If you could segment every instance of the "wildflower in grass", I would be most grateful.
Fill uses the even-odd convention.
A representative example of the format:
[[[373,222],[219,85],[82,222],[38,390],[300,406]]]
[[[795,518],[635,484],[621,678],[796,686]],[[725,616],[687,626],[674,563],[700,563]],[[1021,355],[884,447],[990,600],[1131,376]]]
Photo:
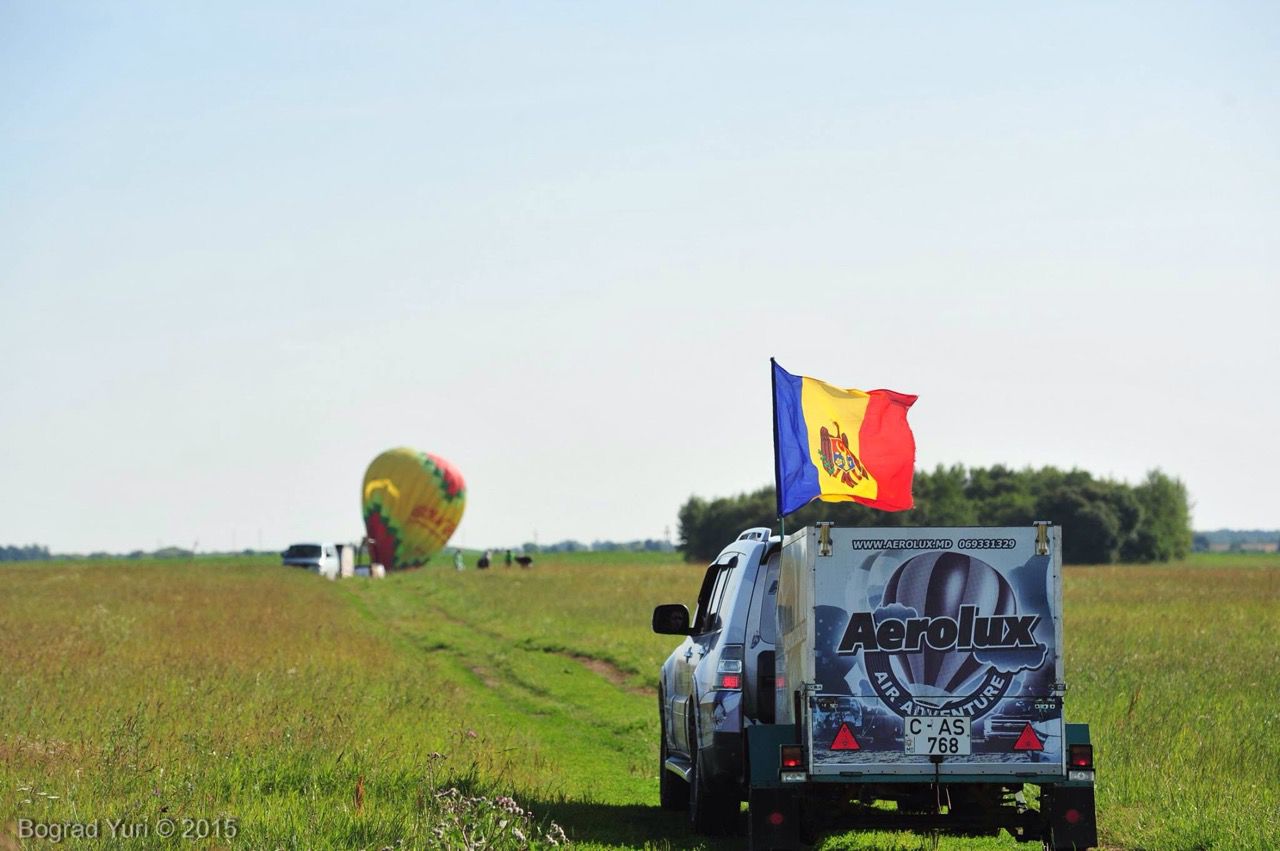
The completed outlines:
[[[502,809],[514,815],[521,816],[526,813],[512,798],[505,796],[499,796],[494,803]]]

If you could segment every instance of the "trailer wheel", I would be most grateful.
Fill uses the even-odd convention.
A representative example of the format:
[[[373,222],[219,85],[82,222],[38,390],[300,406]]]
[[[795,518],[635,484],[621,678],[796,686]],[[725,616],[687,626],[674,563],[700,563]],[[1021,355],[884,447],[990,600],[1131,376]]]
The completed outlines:
[[[665,810],[682,810],[687,808],[690,800],[689,786],[682,778],[666,768],[666,761],[669,755],[666,737],[665,714],[660,695],[660,759],[659,763],[660,781],[660,807]]]
[[[740,802],[737,796],[717,787],[709,776],[698,742],[696,721],[690,721],[690,738],[691,760],[693,768],[689,784],[689,804],[690,822],[695,832],[703,835],[720,836],[736,833],[739,827]]]

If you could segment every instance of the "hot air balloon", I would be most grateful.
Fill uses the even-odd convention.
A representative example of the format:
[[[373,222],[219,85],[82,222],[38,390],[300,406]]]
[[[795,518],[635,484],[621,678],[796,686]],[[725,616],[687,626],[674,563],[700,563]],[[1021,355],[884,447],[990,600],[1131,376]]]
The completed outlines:
[[[421,566],[444,547],[460,521],[465,505],[465,486],[462,477],[451,463],[435,455],[407,448],[395,448],[382,453],[370,464],[364,477],[362,496],[362,511],[368,536],[372,541],[372,558],[390,571]]]
[[[935,618],[940,617],[959,618],[961,604],[976,606],[979,617],[1015,614],[1016,602],[1012,587],[1002,575],[986,562],[965,554],[954,552],[927,552],[913,557],[898,567],[890,577],[885,587],[881,607],[899,606],[913,610],[918,617]],[[942,699],[962,692],[965,685],[976,675],[985,673],[989,667],[972,653],[932,649],[926,645],[921,652],[889,653],[894,671],[917,699]]]

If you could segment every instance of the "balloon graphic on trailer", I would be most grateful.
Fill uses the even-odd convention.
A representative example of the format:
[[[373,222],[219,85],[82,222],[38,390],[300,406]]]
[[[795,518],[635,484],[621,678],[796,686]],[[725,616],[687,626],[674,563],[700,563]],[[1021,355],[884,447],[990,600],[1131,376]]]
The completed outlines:
[[[371,557],[390,571],[421,566],[444,547],[457,527],[463,513],[466,497],[464,479],[451,463],[438,456],[408,448],[395,448],[378,455],[369,466],[364,477],[362,492],[362,512],[368,537],[372,540]]]
[[[907,560],[892,574],[885,588],[881,607],[901,606],[919,616],[928,618],[947,617],[959,620],[961,605],[974,605],[979,616],[1013,615],[1016,609],[1015,595],[1009,583],[998,571],[982,560],[962,553],[934,551],[921,554]],[[948,696],[963,692],[973,679],[988,669],[978,652],[960,653],[952,649],[937,650],[927,646],[922,652],[890,654],[895,671],[917,699]]]

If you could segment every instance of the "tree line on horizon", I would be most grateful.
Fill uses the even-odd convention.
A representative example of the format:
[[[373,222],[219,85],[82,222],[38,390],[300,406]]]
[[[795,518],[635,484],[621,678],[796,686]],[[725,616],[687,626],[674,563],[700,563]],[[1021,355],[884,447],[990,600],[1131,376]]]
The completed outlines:
[[[546,545],[534,542],[526,542],[520,547],[524,553],[545,554],[627,551],[632,552],[670,552],[676,548],[669,541],[653,539],[640,539],[628,541],[595,540],[588,544],[575,539],[568,539]]]
[[[33,544],[24,546],[0,545],[0,562],[48,561],[111,560],[167,559],[194,557],[193,550],[173,546],[165,547],[152,551],[135,550],[127,553],[116,553],[104,551],[94,551],[87,554],[75,553],[51,553],[47,546]],[[267,555],[266,551],[259,552],[248,549],[235,553],[202,553],[202,555]]]
[[[29,545],[0,545],[0,562],[36,561],[47,560],[53,558],[47,546],[31,544]]]
[[[1185,557],[1192,548],[1191,507],[1184,482],[1154,469],[1137,485],[1096,477],[1086,471],[1049,467],[1015,470],[999,464],[990,468],[940,465],[932,471],[916,471],[913,485],[914,509],[888,513],[850,502],[814,502],[786,517],[786,528],[794,530],[819,521],[831,521],[840,526],[926,527],[931,526],[1019,526],[1046,519],[1063,528],[1063,561],[1076,564],[1167,561]],[[753,492],[710,499],[693,496],[678,510],[680,549],[691,560],[711,560],[744,529],[767,526],[779,532],[774,486],[767,486]]]

